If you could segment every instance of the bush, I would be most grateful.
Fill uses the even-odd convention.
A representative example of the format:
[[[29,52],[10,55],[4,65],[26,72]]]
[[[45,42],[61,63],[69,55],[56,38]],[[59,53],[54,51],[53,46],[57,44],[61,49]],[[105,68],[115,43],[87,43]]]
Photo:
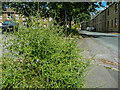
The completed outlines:
[[[80,36],[79,31],[76,29],[71,29],[69,27],[65,33],[68,37],[70,35],[73,36]]]
[[[88,63],[84,63],[82,59],[82,56],[79,55],[79,51],[76,47],[76,40],[72,40],[64,35],[62,32],[63,32],[63,28],[57,25],[50,25],[50,22],[49,24],[45,29],[44,26],[41,26],[42,22],[38,22],[37,18],[35,18],[30,22],[31,26],[25,29],[25,27],[23,30],[23,27],[19,29],[19,31],[12,34],[11,35],[12,38],[6,41],[4,45],[9,51],[8,53],[4,53],[2,59],[3,60],[2,67],[2,77],[3,87],[6,88],[74,88],[81,87],[84,85],[83,81],[83,77],[84,69],[87,67]]]
[[[73,29],[79,28],[79,25],[75,24],[73,24],[75,25],[70,27]]]

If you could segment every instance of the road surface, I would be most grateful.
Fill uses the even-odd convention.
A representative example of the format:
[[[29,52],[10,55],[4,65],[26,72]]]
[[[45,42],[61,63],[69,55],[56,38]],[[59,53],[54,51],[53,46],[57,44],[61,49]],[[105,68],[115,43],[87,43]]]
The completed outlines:
[[[118,44],[119,46],[118,41],[119,40],[118,38],[120,35],[120,34],[106,33],[93,32],[85,31],[80,31],[81,36],[82,34],[83,39],[80,39],[79,42],[83,41],[82,42],[82,43],[80,47],[80,48],[82,47],[86,48],[84,55],[88,58],[92,58],[91,65],[92,66],[88,67],[92,69],[88,70],[89,74],[86,78],[86,86],[84,87],[90,88],[88,87],[92,88],[96,87],[109,88],[118,88],[118,80],[120,80],[118,76],[118,71],[119,71],[118,67],[119,63],[118,58]]]

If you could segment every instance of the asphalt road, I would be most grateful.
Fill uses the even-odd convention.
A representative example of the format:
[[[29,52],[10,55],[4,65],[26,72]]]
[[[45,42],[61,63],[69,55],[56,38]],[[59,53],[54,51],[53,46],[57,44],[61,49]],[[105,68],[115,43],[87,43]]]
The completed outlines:
[[[118,62],[118,57],[119,53],[118,55],[119,51],[119,48],[118,48],[120,44],[118,43],[120,39],[118,39],[120,36],[120,34],[112,33],[106,33],[92,32],[86,31],[82,31],[80,32],[83,37],[92,38],[90,39],[94,40],[99,43],[104,47],[100,49],[102,49],[106,48],[112,52],[113,52],[115,56],[114,55],[114,59],[112,58],[113,59],[109,58],[110,61],[117,62],[118,64],[119,60]],[[110,53],[109,56],[107,57],[110,57]]]
[[[118,62],[118,54],[119,56],[118,51],[119,51],[118,48],[119,42],[118,44],[119,39],[118,38],[120,35],[120,34],[114,33],[104,33],[94,32],[84,31],[80,31],[81,36],[82,34],[83,39],[80,39],[79,42],[82,41],[82,45],[80,47],[88,48],[85,51],[84,55],[89,58],[91,58],[93,59],[91,64],[90,69],[92,66],[92,69],[88,70],[89,74],[86,78],[86,82],[87,80],[85,87],[87,87],[88,89],[88,87],[92,88],[96,87],[109,88],[117,88],[118,86],[118,82],[120,79],[118,76],[118,70],[119,72],[118,65],[119,65]]]

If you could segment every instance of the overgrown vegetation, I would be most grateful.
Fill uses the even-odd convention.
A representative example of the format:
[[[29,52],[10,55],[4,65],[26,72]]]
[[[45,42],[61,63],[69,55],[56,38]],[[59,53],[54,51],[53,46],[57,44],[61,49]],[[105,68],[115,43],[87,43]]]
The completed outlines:
[[[84,81],[83,74],[85,69],[88,65],[90,63],[85,63],[83,59],[83,56],[79,55],[79,50],[76,46],[76,43],[77,39],[70,39],[70,37],[66,37],[64,33],[63,32],[63,28],[58,25],[51,25],[51,23],[48,23],[48,27],[44,28],[41,22],[37,20],[39,19],[34,17],[32,21],[30,23],[31,26],[27,28],[23,27],[21,27],[18,31],[13,34],[10,35],[12,38],[4,42],[4,48],[8,50],[10,52],[5,53],[4,51],[2,59],[3,60],[2,65],[2,83],[4,88],[76,88],[80,87],[79,88],[84,86],[83,79]]]
[[[2,5],[2,9],[5,9],[6,7],[7,6],[13,8],[15,11],[20,13],[28,17],[32,15],[33,16],[35,16],[39,10],[40,16],[47,18],[45,17],[51,17],[55,19],[59,24],[60,25],[65,27],[67,22],[68,26],[69,24],[69,28],[71,28],[71,24],[72,20],[75,24],[78,24],[83,21],[87,21],[90,20],[91,14],[96,12],[98,11],[94,8],[99,8],[100,6],[104,6],[100,4],[102,3],[100,1],[98,5],[98,2],[8,2],[10,3],[6,2],[3,2]]]
[[[72,29],[68,28],[66,32],[68,34],[66,35],[78,36],[80,35],[78,30],[76,29]]]
[[[0,27],[0,32],[2,32],[2,29]]]

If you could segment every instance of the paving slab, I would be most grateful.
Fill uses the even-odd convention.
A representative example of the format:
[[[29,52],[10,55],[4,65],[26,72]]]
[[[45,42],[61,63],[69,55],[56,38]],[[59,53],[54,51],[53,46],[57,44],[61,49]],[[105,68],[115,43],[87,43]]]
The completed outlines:
[[[91,32],[90,33],[86,31],[84,32],[82,32],[84,37],[83,38],[78,40],[78,45],[79,48],[83,48],[83,53],[81,53],[85,56],[85,60],[90,59],[92,60],[90,65],[92,65],[87,68],[89,74],[90,75],[86,76],[85,81],[85,88],[97,88],[95,87],[100,88],[118,88],[118,81],[120,81],[120,78],[118,76],[118,72],[119,70],[118,65],[119,67],[118,54],[118,50],[117,52],[118,47],[117,42],[118,44],[118,35],[115,35],[103,33],[99,33],[95,32],[97,33]],[[87,34],[90,35],[90,36],[87,36]],[[95,36],[94,35],[96,36],[98,37],[93,37]],[[80,43],[82,42],[82,44],[79,44]],[[93,36],[91,37],[92,34]],[[105,37],[105,41],[104,39]]]
[[[84,74],[88,74],[85,79],[85,84],[84,88],[118,88],[118,81],[116,78],[116,81],[104,66],[95,65],[91,65],[91,67],[90,65],[88,69],[87,67],[88,72]],[[114,72],[114,74],[115,72],[118,79],[118,72],[117,74],[115,70]]]

